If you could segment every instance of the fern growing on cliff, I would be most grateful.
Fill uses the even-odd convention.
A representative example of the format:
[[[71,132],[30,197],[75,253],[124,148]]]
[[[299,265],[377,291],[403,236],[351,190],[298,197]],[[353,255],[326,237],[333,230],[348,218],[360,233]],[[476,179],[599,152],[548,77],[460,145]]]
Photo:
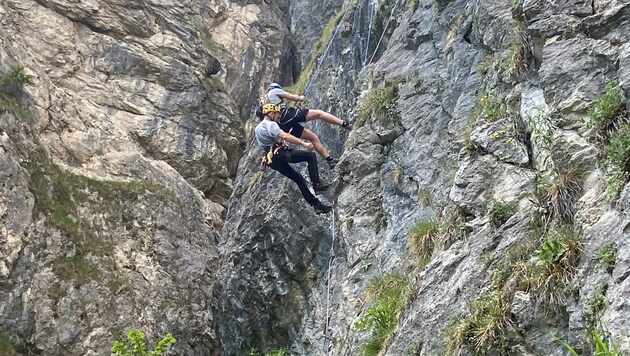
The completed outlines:
[[[147,347],[145,341],[145,334],[133,328],[127,334],[130,345],[120,341],[115,341],[110,351],[118,356],[161,356],[168,351],[169,347],[176,342],[176,340],[171,333],[166,334],[157,344],[154,350],[150,351],[147,351]]]

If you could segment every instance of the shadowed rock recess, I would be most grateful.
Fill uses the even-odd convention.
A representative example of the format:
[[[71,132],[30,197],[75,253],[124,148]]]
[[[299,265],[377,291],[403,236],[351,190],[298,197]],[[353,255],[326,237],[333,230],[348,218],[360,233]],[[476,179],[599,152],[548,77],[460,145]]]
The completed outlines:
[[[596,355],[596,338],[630,356],[630,126],[630,1],[621,0],[346,0],[242,0],[132,1],[2,0],[0,10],[0,355],[110,355],[110,347],[133,327],[145,333],[150,350],[169,331],[177,340],[168,355],[569,355],[568,344],[579,355]],[[340,161],[334,172],[320,159],[321,177],[336,184],[321,197],[335,204],[334,214],[318,215],[303,201],[295,184],[272,170],[258,171],[260,153],[252,137],[254,105],[270,81],[293,84],[310,99],[306,104],[354,121],[352,132],[320,122],[306,123]]]

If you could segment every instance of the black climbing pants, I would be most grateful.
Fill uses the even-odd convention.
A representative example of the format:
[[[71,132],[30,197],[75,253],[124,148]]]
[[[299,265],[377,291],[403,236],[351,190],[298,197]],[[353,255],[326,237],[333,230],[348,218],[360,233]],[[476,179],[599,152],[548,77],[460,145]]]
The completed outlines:
[[[308,170],[311,181],[315,186],[319,181],[319,176],[316,155],[315,153],[301,150],[287,149],[289,150],[280,151],[273,157],[272,162],[269,167],[279,172],[283,175],[294,181],[298,186],[303,196],[308,203],[312,205],[318,200],[311,192],[303,176],[290,166],[290,163],[308,162]]]

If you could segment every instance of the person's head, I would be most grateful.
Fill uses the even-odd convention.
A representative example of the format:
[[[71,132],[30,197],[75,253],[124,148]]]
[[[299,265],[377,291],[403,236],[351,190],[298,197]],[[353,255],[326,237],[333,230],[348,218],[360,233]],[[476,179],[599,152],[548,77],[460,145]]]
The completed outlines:
[[[280,119],[280,112],[281,110],[279,106],[274,104],[265,104],[262,111],[263,115],[276,122]]]
[[[283,89],[282,85],[278,83],[274,82],[275,83],[271,83],[268,88],[268,91],[274,89]]]

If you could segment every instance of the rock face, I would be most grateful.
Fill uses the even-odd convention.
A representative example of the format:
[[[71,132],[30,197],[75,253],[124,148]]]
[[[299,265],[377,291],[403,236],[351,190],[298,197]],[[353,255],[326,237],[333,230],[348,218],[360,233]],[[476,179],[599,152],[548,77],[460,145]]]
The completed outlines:
[[[566,340],[583,354],[592,354],[592,338],[587,331],[592,324],[593,297],[602,299],[599,325],[608,328],[612,340],[623,340],[625,300],[623,256],[602,271],[600,259],[605,248],[614,247],[618,257],[622,253],[627,220],[625,199],[613,204],[603,199],[607,176],[601,169],[601,149],[584,125],[587,110],[604,94],[608,81],[617,79],[625,91],[626,55],[623,14],[628,5],[621,2],[552,2],[531,0],[511,3],[451,1],[381,2],[371,35],[379,38],[391,15],[391,21],[373,63],[365,66],[355,54],[365,48],[367,37],[364,25],[370,1],[358,1],[341,23],[345,34],[331,40],[329,57],[322,59],[325,75],[314,80],[314,105],[359,122],[347,137],[324,124],[310,124],[335,154],[339,152],[338,142],[345,140],[341,161],[336,170],[338,185],[326,197],[336,203],[335,214],[321,219],[313,216],[292,183],[272,172],[255,172],[256,152],[241,161],[236,190],[230,202],[220,250],[225,261],[218,280],[226,288],[214,290],[214,315],[224,354],[241,354],[255,348],[265,353],[282,348],[296,355],[323,355],[358,355],[371,334],[354,326],[376,305],[362,293],[375,278],[398,272],[409,274],[413,298],[406,301],[390,339],[382,345],[381,354],[394,355],[490,354],[565,355],[566,349],[550,335]],[[556,285],[556,294],[545,293],[530,283],[541,273],[535,266],[542,243],[573,235],[553,235],[568,219],[583,245],[575,262],[569,267],[571,287]],[[506,322],[502,341],[489,340],[478,349],[472,340],[474,328],[454,334],[458,319],[471,322],[489,300]],[[410,246],[415,225],[436,218],[440,231],[426,266],[418,265]],[[571,196],[561,202],[549,195],[540,195],[544,180]],[[534,226],[539,216],[551,214],[554,228],[536,236]],[[309,9],[316,5],[294,3],[294,16],[299,5]],[[527,281],[511,270],[523,268]],[[369,105],[383,105],[383,111],[371,109]],[[389,101],[386,93],[396,93]]]
[[[145,331],[151,343],[169,331],[178,339],[171,353],[185,355],[245,355],[283,350],[292,355],[360,355],[369,347],[383,355],[564,355],[568,352],[552,335],[568,342],[582,355],[593,355],[593,327],[629,353],[624,337],[628,329],[628,256],[630,185],[614,200],[604,198],[614,171],[601,158],[628,114],[623,109],[604,134],[584,122],[616,82],[623,107],[628,102],[628,1],[465,1],[234,1],[154,2],[8,0],[0,4],[0,74],[22,65],[34,83],[15,90],[0,87],[0,353],[108,355],[112,342],[134,327]],[[271,80],[287,84],[297,79],[300,69],[312,70],[308,82],[309,105],[355,121],[352,132],[319,121],[306,123],[341,162],[333,172],[320,160],[322,178],[335,183],[322,198],[336,204],[333,214],[318,215],[302,200],[295,184],[274,171],[258,172],[259,151],[251,137],[251,106]],[[408,293],[379,302],[373,288],[397,275]]]
[[[284,22],[287,5],[262,2],[198,1],[193,2],[97,1],[84,2],[19,0],[0,3],[0,139],[0,311],[0,354],[108,355],[113,340],[122,339],[132,326],[145,332],[151,345],[169,331],[177,337],[174,353],[203,355],[220,354],[209,303],[220,260],[216,249],[238,164],[246,144],[245,125],[261,82],[276,78],[279,65],[290,61],[283,49],[290,47]],[[33,82],[18,91],[9,89],[8,74],[20,65]]]

